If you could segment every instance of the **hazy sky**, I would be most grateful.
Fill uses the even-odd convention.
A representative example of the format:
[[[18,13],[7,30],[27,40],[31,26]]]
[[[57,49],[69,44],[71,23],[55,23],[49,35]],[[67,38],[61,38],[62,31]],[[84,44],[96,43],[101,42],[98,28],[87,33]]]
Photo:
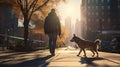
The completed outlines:
[[[65,19],[68,15],[69,16],[73,19],[72,20],[73,25],[76,21],[76,19],[79,19],[80,21],[80,5],[81,1],[80,3],[81,0],[66,0],[69,2],[65,3],[60,3],[60,4],[57,8],[59,12],[59,14],[61,17],[61,23],[64,24]]]

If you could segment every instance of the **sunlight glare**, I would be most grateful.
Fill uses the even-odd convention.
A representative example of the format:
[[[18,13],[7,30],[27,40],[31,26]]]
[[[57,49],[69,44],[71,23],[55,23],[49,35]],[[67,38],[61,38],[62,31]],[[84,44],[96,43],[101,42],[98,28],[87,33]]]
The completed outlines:
[[[61,21],[63,25],[65,20],[68,16],[72,18],[73,19],[71,19],[74,26],[75,23],[77,18],[78,19],[80,20],[80,0],[67,0],[68,2],[67,3],[63,3],[61,2],[57,8],[60,16],[61,17]]]
[[[66,13],[66,16],[74,17],[74,10],[76,10],[72,7],[67,6],[65,12],[64,16]]]

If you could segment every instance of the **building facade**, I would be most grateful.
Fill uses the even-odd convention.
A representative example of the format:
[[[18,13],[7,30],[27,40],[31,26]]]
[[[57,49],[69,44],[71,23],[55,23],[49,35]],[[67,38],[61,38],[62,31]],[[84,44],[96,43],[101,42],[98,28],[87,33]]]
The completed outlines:
[[[65,27],[67,31],[68,34],[66,39],[66,43],[69,44],[70,42],[71,37],[73,36],[72,31],[73,27],[72,29],[72,24],[71,17],[66,17],[65,22]]]
[[[82,33],[81,34],[83,38],[86,38],[87,31],[86,33],[87,29],[87,25],[86,27],[87,24],[86,17],[87,19],[86,15],[87,7],[86,9],[87,4],[86,6],[86,0],[82,0],[82,2],[80,6],[80,12],[81,20],[80,19],[81,26],[81,31]]]
[[[81,29],[82,29],[80,20],[77,19],[75,25],[75,34],[80,37],[81,37],[82,32]]]
[[[102,31],[119,31],[120,29],[120,0],[82,0],[83,4],[82,2],[82,8],[85,8],[80,10],[87,10],[85,11],[86,13],[84,16],[86,17],[85,21],[86,19],[86,23],[87,31],[93,31],[102,33]]]
[[[18,35],[17,34],[18,23],[18,19],[17,14],[15,14],[12,10],[12,5],[5,3],[0,3],[0,34],[6,34],[14,36]]]

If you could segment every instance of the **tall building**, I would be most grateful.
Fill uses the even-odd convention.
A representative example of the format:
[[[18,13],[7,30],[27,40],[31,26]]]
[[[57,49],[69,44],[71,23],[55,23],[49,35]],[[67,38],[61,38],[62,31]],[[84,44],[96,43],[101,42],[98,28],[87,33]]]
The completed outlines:
[[[65,20],[65,27],[68,33],[67,40],[66,38],[66,43],[68,43],[68,45],[73,34],[72,33],[72,28],[73,30],[72,26],[71,17],[67,17]]]
[[[85,11],[86,13],[84,16],[86,15],[86,23],[87,31],[94,31],[102,33],[104,31],[119,31],[120,29],[120,0],[82,0],[83,4],[82,2],[81,8],[82,6],[81,10],[87,10]]]
[[[110,7],[110,21],[111,29],[116,30],[120,30],[120,0],[109,0],[110,4],[109,3]]]
[[[80,37],[81,37],[82,31],[81,30],[82,26],[81,28],[81,23],[77,18],[75,26],[75,34]]]
[[[12,5],[5,3],[0,3],[0,34],[4,34],[13,35],[17,35],[18,22],[17,13],[16,15],[13,11],[12,13]]]
[[[9,27],[8,26],[9,30],[9,33],[8,34],[12,36],[17,36],[18,32],[18,15],[16,13],[12,12],[10,24],[8,25]]]
[[[80,19],[81,27],[81,33],[82,31],[81,35],[83,38],[87,38],[86,37],[87,26],[85,25],[87,25],[86,16],[86,10],[87,12],[86,4],[86,0],[82,0],[82,2],[80,6],[80,11],[81,21]]]

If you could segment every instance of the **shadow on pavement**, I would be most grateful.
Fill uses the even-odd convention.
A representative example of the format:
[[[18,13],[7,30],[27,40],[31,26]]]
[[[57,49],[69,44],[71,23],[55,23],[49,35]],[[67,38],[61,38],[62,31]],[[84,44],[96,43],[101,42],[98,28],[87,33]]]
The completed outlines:
[[[115,63],[117,62],[111,61],[111,60],[105,58],[102,58],[102,57],[97,57],[97,58],[96,57],[93,57],[93,58],[81,57],[81,59],[80,60],[82,60],[80,61],[81,62],[81,64],[87,64],[87,66],[86,67],[112,67],[108,65],[103,65],[101,64],[99,65],[93,62],[93,61],[95,61],[95,60],[106,60]],[[113,67],[115,67],[114,65]],[[118,63],[117,64],[118,64]]]
[[[87,64],[88,67],[91,66],[95,67],[98,66],[97,64],[93,63],[93,61],[98,60],[104,60],[104,58],[93,58],[81,57],[81,62],[80,60],[81,64]]]
[[[49,55],[41,58],[38,58],[31,60],[20,63],[13,65],[0,64],[0,67],[48,67],[46,66],[50,63],[45,61],[49,59],[53,56]]]

